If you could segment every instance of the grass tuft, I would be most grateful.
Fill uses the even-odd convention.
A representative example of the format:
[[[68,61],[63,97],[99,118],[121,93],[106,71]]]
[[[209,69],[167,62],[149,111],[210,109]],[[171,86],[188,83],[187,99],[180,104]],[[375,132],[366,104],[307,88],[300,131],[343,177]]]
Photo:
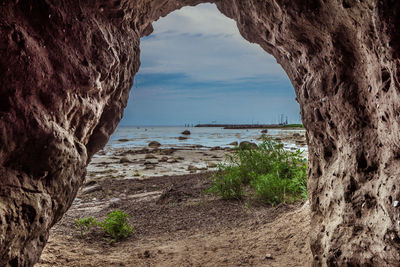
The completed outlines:
[[[107,234],[112,237],[112,241],[116,242],[128,237],[133,233],[134,229],[128,222],[129,215],[122,211],[118,210],[115,210],[109,213],[104,221],[98,221],[93,217],[87,217],[81,218],[75,221],[76,227],[80,232],[81,236],[83,236],[87,233],[94,227],[100,227]]]
[[[108,214],[106,219],[101,223],[101,225],[105,232],[110,235],[113,239],[114,241],[118,241],[128,237],[132,234],[133,230],[133,227],[129,225],[128,221],[129,215],[124,212],[119,210],[115,210]]]

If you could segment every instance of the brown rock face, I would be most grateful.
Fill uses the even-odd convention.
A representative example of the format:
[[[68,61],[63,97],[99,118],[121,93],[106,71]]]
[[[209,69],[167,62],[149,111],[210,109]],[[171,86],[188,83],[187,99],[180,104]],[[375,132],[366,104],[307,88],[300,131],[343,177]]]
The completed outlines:
[[[222,13],[236,20],[241,33],[248,41],[257,43],[274,56],[286,71],[294,86],[309,139],[309,189],[312,205],[312,226],[311,241],[315,265],[343,265],[347,264],[396,265],[400,262],[400,185],[398,181],[400,170],[399,116],[400,112],[400,32],[396,29],[400,24],[400,5],[399,1],[311,0],[217,0],[213,1],[185,0],[113,0],[96,1],[2,0],[0,4],[0,211],[0,264],[12,266],[31,266],[37,261],[48,237],[49,228],[58,221],[71,204],[84,178],[86,166],[93,154],[105,144],[121,118],[135,74],[139,67],[139,45],[140,37],[151,33],[153,21],[183,6],[214,1]]]

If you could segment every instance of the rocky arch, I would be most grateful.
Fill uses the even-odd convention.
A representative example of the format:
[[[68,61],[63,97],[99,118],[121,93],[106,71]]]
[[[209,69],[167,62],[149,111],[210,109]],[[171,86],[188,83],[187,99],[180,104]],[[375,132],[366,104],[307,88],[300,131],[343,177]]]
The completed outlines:
[[[183,6],[213,1],[223,14],[236,20],[241,34],[248,40],[259,44],[276,58],[286,71],[294,86],[309,139],[309,190],[311,198],[313,230],[310,234],[315,265],[396,265],[400,260],[399,213],[400,187],[398,180],[400,172],[399,118],[400,108],[400,33],[395,29],[400,23],[400,3],[393,0],[382,1],[364,0],[264,0],[102,0],[59,1],[41,0],[0,1],[0,133],[0,263],[10,266],[33,265],[38,259],[48,237],[50,227],[58,221],[71,204],[84,178],[86,166],[93,154],[105,144],[121,118],[135,74],[139,67],[139,37],[152,33],[151,22]]]

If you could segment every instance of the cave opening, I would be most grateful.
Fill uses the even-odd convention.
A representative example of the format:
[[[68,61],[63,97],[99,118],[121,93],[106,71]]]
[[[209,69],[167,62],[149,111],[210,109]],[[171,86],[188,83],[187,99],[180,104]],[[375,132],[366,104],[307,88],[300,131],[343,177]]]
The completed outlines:
[[[273,138],[284,142],[286,149],[292,151],[299,146],[306,153],[305,129],[260,129],[223,129],[219,127],[192,127],[197,124],[249,124],[253,126],[263,124],[300,124],[301,120],[294,90],[286,74],[276,60],[257,45],[251,44],[241,36],[234,21],[221,14],[213,4],[203,4],[173,12],[153,24],[154,32],[141,40],[141,67],[135,77],[135,82],[122,120],[106,146],[95,155],[89,165],[86,181],[78,196],[79,204],[74,204],[68,212],[78,216],[77,207],[91,202],[106,205],[92,211],[85,210],[87,216],[102,218],[114,209],[118,209],[131,215],[130,223],[135,227],[135,235],[142,244],[133,246],[138,256],[133,257],[133,262],[141,263],[141,259],[156,257],[158,263],[166,260],[162,252],[181,250],[183,246],[177,240],[185,240],[186,252],[179,254],[193,265],[201,253],[207,253],[211,250],[220,250],[219,254],[240,254],[238,235],[250,235],[246,240],[257,249],[256,259],[249,262],[256,265],[265,260],[262,245],[270,242],[269,250],[283,248],[289,243],[292,248],[299,244],[292,258],[297,262],[308,262],[310,257],[309,243],[304,241],[308,235],[308,205],[298,213],[285,212],[291,209],[289,205],[281,210],[261,202],[243,204],[246,200],[226,202],[207,193],[211,185],[210,173],[216,172],[226,153],[244,141],[260,143],[263,130]],[[280,216],[285,216],[289,219],[284,223],[267,225],[264,221],[273,221]],[[251,231],[238,229],[244,226],[250,228],[260,224],[260,229]],[[150,250],[146,248],[149,244],[149,238],[158,239]],[[236,259],[232,257],[224,263],[234,264]],[[276,256],[279,263],[288,254]],[[286,226],[287,230],[277,232],[277,228]],[[171,241],[166,247],[161,244],[167,239]],[[243,258],[251,254],[250,250],[244,253]],[[257,232],[266,238],[256,237]],[[109,259],[98,256],[103,262]],[[174,257],[167,261],[177,261]],[[193,238],[196,234],[202,237]],[[116,255],[122,253],[115,250]],[[227,234],[229,228],[232,232]],[[132,239],[125,241],[131,243]]]
[[[400,171],[398,158],[399,63],[396,24],[399,6],[381,1],[277,1],[236,0],[71,1],[4,1],[0,13],[0,48],[3,53],[0,59],[1,103],[6,106],[0,108],[0,184],[1,214],[0,263],[7,266],[19,265],[30,266],[37,262],[49,236],[50,228],[60,221],[73,202],[81,185],[92,186],[91,191],[112,197],[113,185],[107,185],[105,190],[99,190],[99,184],[88,184],[84,181],[87,165],[94,154],[105,146],[121,119],[135,75],[139,69],[139,50],[140,38],[151,33],[151,23],[179,8],[204,2],[214,2],[223,14],[235,20],[242,36],[248,41],[259,44],[266,52],[274,56],[285,70],[295,89],[308,139],[309,153],[308,189],[310,194],[311,224],[309,234],[313,265],[398,265],[400,258],[398,251],[399,221],[399,188],[396,181]],[[254,247],[269,260],[277,255],[265,250],[265,246],[280,238],[278,234],[273,240],[265,240],[262,247]],[[240,254],[231,260],[244,265],[255,257]],[[66,241],[51,235],[47,246],[56,250],[59,243]],[[152,198],[149,187],[139,183],[137,189],[142,191],[141,197]],[[135,255],[151,260],[156,254],[150,250]],[[122,258],[133,258],[130,247],[126,251]],[[172,186],[169,191],[181,196],[181,192]],[[177,208],[176,201],[162,208]],[[107,208],[116,208],[115,198]],[[102,173],[115,178],[112,170]],[[89,200],[96,201],[104,195],[98,195]],[[209,211],[219,215],[212,207],[205,207]],[[189,225],[205,219],[197,217]],[[78,197],[74,204],[82,204],[83,200]],[[132,195],[118,192],[120,198]],[[166,228],[158,228],[159,233],[166,233]],[[227,255],[220,254],[217,258],[223,260]],[[219,250],[209,246],[211,253]],[[64,265],[70,265],[63,255]],[[71,233],[71,226],[63,232]],[[88,257],[90,265],[95,257]],[[83,205],[82,210],[91,210]],[[184,229],[177,224],[177,230]],[[259,227],[255,224],[248,229]],[[260,236],[269,236],[266,232]]]

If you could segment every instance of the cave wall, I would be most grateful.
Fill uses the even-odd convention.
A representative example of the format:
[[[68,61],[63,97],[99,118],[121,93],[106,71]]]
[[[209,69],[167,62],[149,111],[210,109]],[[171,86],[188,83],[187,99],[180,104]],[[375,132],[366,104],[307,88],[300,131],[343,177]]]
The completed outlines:
[[[181,7],[206,2],[214,2],[223,14],[235,20],[243,37],[251,42],[258,43],[264,50],[273,55],[286,71],[294,86],[308,136],[309,152],[309,190],[312,206],[311,248],[314,256],[314,265],[336,265],[353,264],[394,265],[400,261],[399,210],[400,193],[397,178],[400,171],[399,118],[399,66],[400,33],[395,29],[400,23],[400,4],[395,1],[319,0],[217,0],[213,1],[183,0],[83,0],[77,1],[15,0],[0,2],[0,82],[0,263],[12,266],[28,266],[37,261],[48,237],[50,227],[59,220],[69,207],[84,179],[86,166],[94,153],[103,147],[121,119],[133,81],[140,64],[139,51],[140,37],[151,33],[153,21]]]

